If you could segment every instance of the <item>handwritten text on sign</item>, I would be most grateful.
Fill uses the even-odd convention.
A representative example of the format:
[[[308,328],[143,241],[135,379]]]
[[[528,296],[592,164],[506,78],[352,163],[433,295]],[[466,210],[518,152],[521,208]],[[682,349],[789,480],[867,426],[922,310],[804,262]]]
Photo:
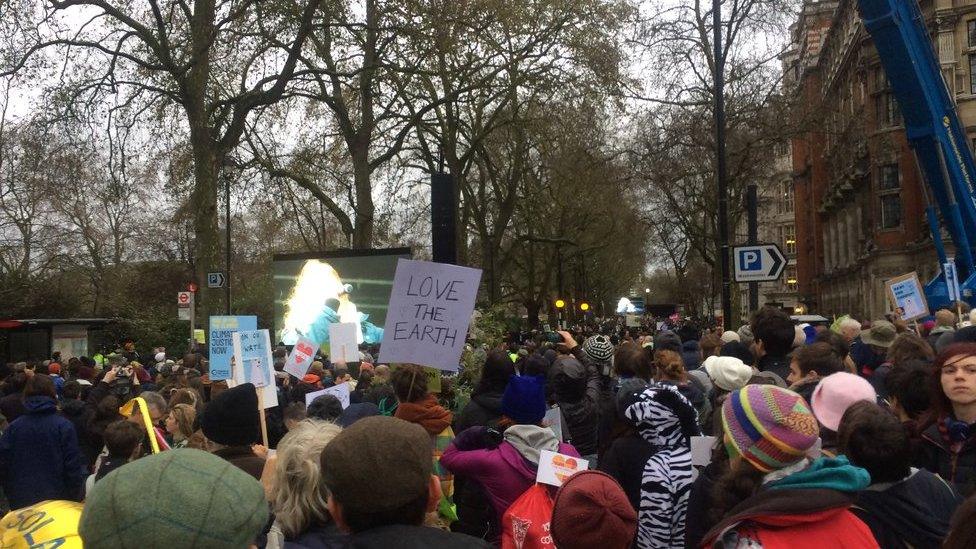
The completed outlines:
[[[398,263],[385,326],[380,361],[387,363],[415,363],[443,370],[456,371],[476,298],[481,276],[481,270],[444,264],[401,259]]]

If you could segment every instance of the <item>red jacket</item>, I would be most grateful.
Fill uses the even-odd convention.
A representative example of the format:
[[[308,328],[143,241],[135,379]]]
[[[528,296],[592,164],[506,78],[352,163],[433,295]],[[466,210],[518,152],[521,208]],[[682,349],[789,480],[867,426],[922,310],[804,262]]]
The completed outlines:
[[[809,549],[829,548],[834,549],[875,549],[879,547],[868,526],[849,511],[851,500],[849,495],[834,490],[818,489],[784,490],[765,490],[736,507],[729,516],[707,534],[702,547],[730,548],[735,547]]]

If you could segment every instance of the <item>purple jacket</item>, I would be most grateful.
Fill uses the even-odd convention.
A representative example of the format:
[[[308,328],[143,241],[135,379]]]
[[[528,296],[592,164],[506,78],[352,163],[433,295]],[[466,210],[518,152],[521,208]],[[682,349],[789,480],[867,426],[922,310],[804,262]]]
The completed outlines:
[[[460,436],[444,450],[440,463],[454,474],[467,477],[480,483],[490,498],[499,520],[515,500],[534,484],[538,467],[521,455],[511,443],[504,441],[495,449],[486,449],[460,450],[457,445],[458,441],[464,439]],[[580,457],[574,446],[560,442],[558,451],[563,454]],[[468,428],[465,433],[473,430]]]

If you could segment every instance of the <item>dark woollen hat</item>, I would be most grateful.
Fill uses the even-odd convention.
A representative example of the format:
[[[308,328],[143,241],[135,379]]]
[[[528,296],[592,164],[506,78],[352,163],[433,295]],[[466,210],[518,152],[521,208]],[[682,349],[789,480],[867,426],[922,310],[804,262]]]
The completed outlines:
[[[260,417],[258,409],[258,400],[255,387],[252,383],[245,383],[222,392],[209,403],[204,409],[200,421],[201,429],[207,438],[219,444],[226,446],[248,446],[260,441]]]
[[[418,425],[397,418],[382,416],[373,416],[360,419],[337,435],[324,449],[321,455],[322,480],[333,496],[346,509],[363,513],[396,510],[428,493],[432,470],[432,443],[427,431]]]

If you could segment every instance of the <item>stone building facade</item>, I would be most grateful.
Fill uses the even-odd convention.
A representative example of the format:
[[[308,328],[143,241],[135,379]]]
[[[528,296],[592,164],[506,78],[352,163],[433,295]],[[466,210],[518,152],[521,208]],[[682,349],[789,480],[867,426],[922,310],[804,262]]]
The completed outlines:
[[[856,9],[857,0],[807,1],[792,31],[792,47],[785,81],[797,104],[793,121],[801,131],[792,143],[797,251],[796,260],[799,299],[809,311],[826,315],[850,313],[859,318],[878,318],[890,309],[884,292],[887,279],[916,270],[924,284],[940,270],[925,216],[924,182],[905,136],[898,106],[870,38]],[[922,0],[921,7],[929,26],[944,75],[971,140],[976,133],[976,0]],[[951,242],[945,242],[951,255]]]

